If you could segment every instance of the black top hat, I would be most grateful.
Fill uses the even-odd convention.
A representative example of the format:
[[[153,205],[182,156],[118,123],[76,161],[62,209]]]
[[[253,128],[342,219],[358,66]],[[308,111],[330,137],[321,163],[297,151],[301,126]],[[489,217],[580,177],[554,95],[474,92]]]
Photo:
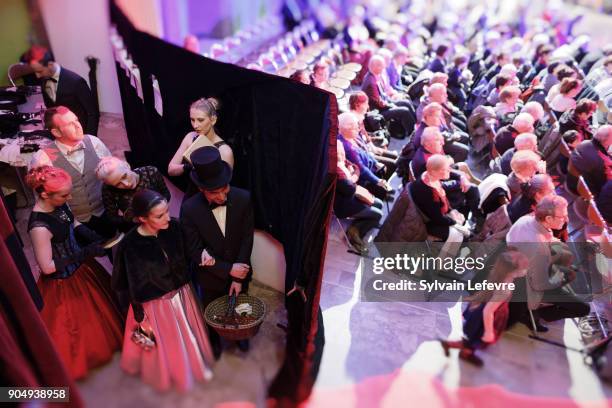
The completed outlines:
[[[193,168],[190,174],[191,180],[200,188],[207,190],[214,190],[226,186],[230,182],[232,175],[232,170],[228,163],[222,160],[218,149],[211,146],[207,146],[196,149],[192,152],[190,157]]]

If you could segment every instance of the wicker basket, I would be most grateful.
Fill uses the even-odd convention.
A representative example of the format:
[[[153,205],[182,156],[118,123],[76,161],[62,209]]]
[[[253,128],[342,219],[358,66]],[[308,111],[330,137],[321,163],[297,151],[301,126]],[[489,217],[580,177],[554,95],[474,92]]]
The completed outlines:
[[[266,313],[266,305],[262,300],[256,297],[245,294],[241,294],[236,297],[235,305],[246,303],[250,304],[252,308],[252,315],[257,320],[248,324],[226,324],[216,321],[215,316],[225,316],[228,310],[228,306],[230,301],[230,296],[226,295],[215,300],[208,305],[205,310],[205,317],[206,323],[212,327],[221,337],[231,341],[246,340],[256,335],[262,323]]]

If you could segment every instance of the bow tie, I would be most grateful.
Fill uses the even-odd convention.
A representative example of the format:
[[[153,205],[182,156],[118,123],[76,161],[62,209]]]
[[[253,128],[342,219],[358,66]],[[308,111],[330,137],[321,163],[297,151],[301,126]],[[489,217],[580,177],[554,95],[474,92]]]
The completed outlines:
[[[46,81],[51,81],[55,83],[59,82],[57,81],[58,80],[52,77],[48,78],[47,77]]]
[[[82,143],[78,145],[74,147],[74,148],[67,151],[67,155],[69,156],[78,151],[86,149],[85,148],[84,143],[83,145]]]
[[[211,210],[213,210],[219,207],[225,207],[227,203],[228,202],[221,203],[223,204],[218,204],[213,202],[209,204]]]

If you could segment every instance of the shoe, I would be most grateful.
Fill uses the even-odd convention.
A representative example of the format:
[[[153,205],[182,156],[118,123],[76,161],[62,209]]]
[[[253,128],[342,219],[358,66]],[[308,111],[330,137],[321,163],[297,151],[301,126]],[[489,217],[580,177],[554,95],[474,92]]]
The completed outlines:
[[[460,351],[459,356],[461,359],[473,365],[478,367],[482,367],[484,364],[483,360],[479,357],[477,356],[473,350],[468,348],[465,348]]]
[[[347,230],[347,235],[351,244],[355,247],[362,248],[366,248],[365,244],[362,239],[360,235],[359,231],[356,227],[352,226]]]
[[[237,346],[242,352],[246,352],[249,350],[250,346],[249,340],[247,339],[248,340],[243,340],[237,341]]]
[[[437,340],[440,342],[444,352],[445,356],[448,357],[449,355],[449,351],[451,348],[462,349],[463,345],[461,341],[451,341],[440,339]]]

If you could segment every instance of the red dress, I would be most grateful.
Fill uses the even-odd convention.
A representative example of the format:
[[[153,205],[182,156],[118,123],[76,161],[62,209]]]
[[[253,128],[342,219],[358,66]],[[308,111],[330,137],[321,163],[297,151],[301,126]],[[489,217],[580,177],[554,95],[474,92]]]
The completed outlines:
[[[110,276],[101,265],[92,259],[81,263],[68,264],[61,270],[48,275],[41,275],[38,284],[44,303],[41,316],[66,367],[74,379],[84,378],[91,369],[98,367],[110,361],[115,351],[121,350],[123,335],[123,319],[117,306],[110,285]],[[54,260],[65,259],[80,250],[74,237],[73,216],[67,206],[61,206],[51,213],[31,212],[28,229],[39,227],[47,228],[54,235],[51,240]]]

